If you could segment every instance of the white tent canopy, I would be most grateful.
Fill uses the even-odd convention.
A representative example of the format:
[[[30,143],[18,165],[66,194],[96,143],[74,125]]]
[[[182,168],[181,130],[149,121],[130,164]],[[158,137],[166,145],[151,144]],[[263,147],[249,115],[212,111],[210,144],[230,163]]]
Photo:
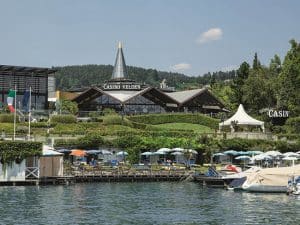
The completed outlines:
[[[246,113],[242,104],[240,104],[236,113],[231,117],[225,121],[220,123],[219,124],[219,129],[221,130],[222,127],[226,126],[230,126],[232,132],[234,132],[233,122],[234,123],[236,123],[236,125],[246,125],[255,126],[259,126],[262,128],[263,132],[265,131],[264,124],[264,122],[262,121],[257,120],[253,118]]]

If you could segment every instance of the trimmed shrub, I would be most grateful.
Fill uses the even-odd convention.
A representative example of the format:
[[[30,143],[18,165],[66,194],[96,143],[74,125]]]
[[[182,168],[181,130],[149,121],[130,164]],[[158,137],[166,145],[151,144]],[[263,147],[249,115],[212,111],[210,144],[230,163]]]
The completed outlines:
[[[116,114],[114,115],[108,115],[103,117],[103,124],[108,125],[122,125],[126,126],[133,127],[132,122],[125,118],[122,119],[122,117]]]
[[[90,133],[83,137],[78,139],[59,140],[56,140],[55,143],[55,147],[77,148],[86,149],[97,148],[100,146],[104,145],[105,142],[104,141],[103,137],[98,134]]]
[[[128,119],[134,122],[146,124],[150,124],[155,125],[155,124],[174,123],[189,123],[200,124],[206,126],[207,126],[213,129],[217,129],[218,127],[219,120],[206,116],[202,114],[190,114],[178,113],[175,113],[171,114],[150,114],[144,115],[132,116],[128,117]]]
[[[14,121],[14,114],[0,114],[0,123],[13,123]]]
[[[76,123],[77,121],[76,117],[72,115],[52,115],[50,119],[51,123]]]
[[[133,126],[133,128],[139,129],[143,129],[144,130],[148,128],[148,125],[146,124],[135,122],[131,122]]]

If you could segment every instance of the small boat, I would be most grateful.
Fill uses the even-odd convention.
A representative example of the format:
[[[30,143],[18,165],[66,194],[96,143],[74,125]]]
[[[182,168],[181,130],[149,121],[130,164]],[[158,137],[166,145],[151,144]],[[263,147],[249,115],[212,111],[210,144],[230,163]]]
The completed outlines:
[[[243,184],[246,180],[247,179],[245,175],[244,177],[238,178],[235,179],[228,184],[227,189],[228,190],[236,191],[241,190],[242,190],[242,186]]]
[[[289,178],[287,189],[287,194],[300,195],[300,176],[293,176],[290,180]]]
[[[272,193],[274,192],[287,193],[288,189],[287,184],[289,179],[293,176],[300,176],[300,165],[296,165],[296,166],[287,167],[271,168],[262,168],[258,170],[251,173],[247,174],[247,178],[245,182],[243,183],[242,188],[244,190],[250,192],[268,192]]]

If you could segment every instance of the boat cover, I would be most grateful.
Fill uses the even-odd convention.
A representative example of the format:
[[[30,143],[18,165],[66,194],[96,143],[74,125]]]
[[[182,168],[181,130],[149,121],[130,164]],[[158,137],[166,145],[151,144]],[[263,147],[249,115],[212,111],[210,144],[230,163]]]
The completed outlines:
[[[300,174],[300,165],[294,165],[296,166],[288,167],[268,168],[264,168],[256,170],[254,170],[251,172],[246,173],[247,179],[245,183],[243,183],[248,185],[246,186],[250,186],[254,184],[260,185],[273,186],[287,186],[289,178],[293,176],[299,176]]]

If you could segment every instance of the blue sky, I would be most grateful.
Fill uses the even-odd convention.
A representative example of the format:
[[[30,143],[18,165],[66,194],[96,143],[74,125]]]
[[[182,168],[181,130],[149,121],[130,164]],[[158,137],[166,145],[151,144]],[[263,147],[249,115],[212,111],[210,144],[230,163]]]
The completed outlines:
[[[127,65],[149,68],[167,71],[179,71],[191,76],[236,67],[244,61],[252,62],[253,54],[257,52],[262,64],[268,64],[273,54],[279,54],[282,59],[289,47],[288,41],[293,38],[299,41],[300,37],[299,23],[300,19],[300,1],[262,0],[240,1],[236,0],[218,1],[209,0],[205,1],[191,0],[136,0],[120,1],[115,0],[99,1],[53,0],[49,1],[37,0],[15,1],[17,0],[4,1],[0,0],[1,9],[0,18],[1,35],[0,48],[0,64],[32,66],[56,66],[86,64],[114,64],[117,42],[122,40],[124,47],[124,52]]]

